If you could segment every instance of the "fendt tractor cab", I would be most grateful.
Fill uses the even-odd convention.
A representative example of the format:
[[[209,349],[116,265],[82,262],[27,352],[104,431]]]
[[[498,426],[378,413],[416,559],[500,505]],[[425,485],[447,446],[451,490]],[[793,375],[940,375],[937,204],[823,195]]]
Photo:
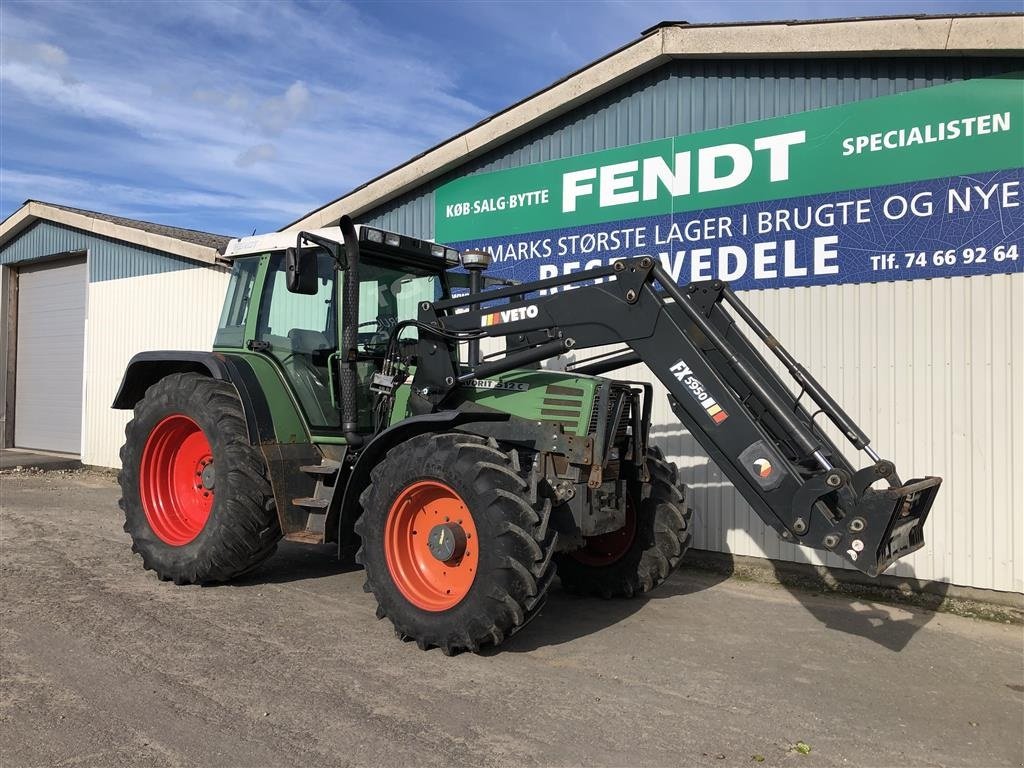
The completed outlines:
[[[121,482],[125,527],[146,568],[178,584],[227,580],[251,570],[271,554],[280,538],[309,543],[335,542],[365,566],[366,585],[401,637],[451,653],[501,642],[537,615],[556,572],[567,590],[628,597],[653,589],[677,568],[690,542],[691,512],[676,468],[650,440],[653,386],[606,375],[641,362],[665,385],[673,412],[765,522],[787,540],[834,553],[871,577],[923,544],[923,525],[941,481],[934,476],[902,483],[893,464],[874,453],[867,436],[722,281],[677,286],[654,258],[636,257],[584,272],[517,285],[483,276],[489,257],[355,224],[345,217],[339,227],[247,237],[230,242],[231,277],[213,352],[146,352],[131,360],[113,407],[134,410],[122,452]],[[815,422],[812,412],[826,416],[869,461],[857,470]],[[577,362],[566,372],[538,367],[565,352],[615,344],[614,351]],[[756,349],[741,324],[775,354],[800,389],[797,396]],[[504,349],[481,355],[483,339],[504,339]]]

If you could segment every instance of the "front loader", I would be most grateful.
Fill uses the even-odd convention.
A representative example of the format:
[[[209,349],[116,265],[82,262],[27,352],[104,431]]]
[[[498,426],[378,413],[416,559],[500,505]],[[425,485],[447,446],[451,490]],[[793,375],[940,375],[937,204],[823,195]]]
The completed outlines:
[[[278,540],[338,544],[339,554],[351,550],[365,569],[366,587],[402,638],[449,653],[500,643],[536,616],[556,573],[565,589],[609,597],[644,594],[677,569],[691,540],[692,513],[676,468],[650,440],[653,386],[609,375],[640,362],[666,387],[673,412],[764,521],[788,541],[834,553],[871,577],[923,545],[923,525],[942,480],[932,476],[904,482],[851,418],[769,332],[724,282],[710,281],[678,287],[655,259],[642,256],[570,275],[518,285],[484,276],[489,257],[354,224],[345,217],[339,227],[232,240],[225,255],[234,265],[213,352],[146,352],[132,358],[113,407],[135,410],[127,429],[120,478],[125,527],[146,567],[177,583],[221,582],[252,570],[273,552]],[[608,345],[617,350],[580,361],[565,372],[540,367],[565,352]],[[868,461],[858,470],[824,432],[817,417],[827,418]],[[796,395],[757,347],[769,350],[796,385]]]

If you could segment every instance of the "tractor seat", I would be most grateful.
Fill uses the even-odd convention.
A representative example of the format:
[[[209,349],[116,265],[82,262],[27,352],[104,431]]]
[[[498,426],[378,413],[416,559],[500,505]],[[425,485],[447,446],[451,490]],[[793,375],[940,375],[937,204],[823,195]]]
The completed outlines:
[[[301,404],[308,415],[312,425],[333,427],[340,426],[340,416],[331,399],[326,361],[328,354],[335,350],[324,333],[305,329],[291,329],[288,334],[292,352],[285,363]],[[322,365],[315,363],[314,359],[325,361]]]

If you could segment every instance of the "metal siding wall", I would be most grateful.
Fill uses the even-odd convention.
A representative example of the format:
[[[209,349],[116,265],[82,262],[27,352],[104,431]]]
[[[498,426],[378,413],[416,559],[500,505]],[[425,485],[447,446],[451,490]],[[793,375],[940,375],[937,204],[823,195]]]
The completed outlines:
[[[83,451],[83,462],[97,466],[120,467],[119,451],[124,439],[124,429],[131,416],[130,411],[115,411],[110,407],[130,358],[139,351],[159,349],[211,350],[228,280],[228,271],[218,266],[119,280],[107,280],[89,284],[89,310],[86,347],[86,385]]]
[[[881,453],[894,459],[904,472],[941,474],[946,480],[926,529],[926,547],[892,570],[896,574],[997,590],[1024,592],[1024,503],[1013,488],[1024,459],[1024,275],[1015,275],[745,292],[744,299],[865,428]],[[483,156],[364,217],[366,223],[423,238],[433,237],[433,189],[453,178],[841,104],[971,78],[1019,70],[1019,59],[920,59],[856,60],[674,61]],[[695,542],[699,548],[819,564],[817,552],[784,543],[766,528],[673,417],[662,389],[656,382],[654,435],[683,469],[698,514]],[[642,366],[622,370],[621,378],[652,378]],[[823,562],[840,567],[838,559],[828,554]]]
[[[0,264],[12,264],[31,261],[53,255],[81,251],[89,251],[89,281],[94,282],[198,268],[204,266],[197,262],[139,246],[129,245],[115,239],[93,234],[52,222],[40,221],[21,234],[0,252]]]

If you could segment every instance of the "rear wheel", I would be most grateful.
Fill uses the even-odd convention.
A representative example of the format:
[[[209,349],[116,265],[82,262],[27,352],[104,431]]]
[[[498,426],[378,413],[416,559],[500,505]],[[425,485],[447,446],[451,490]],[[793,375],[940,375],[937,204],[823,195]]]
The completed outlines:
[[[363,513],[355,525],[362,542],[356,558],[366,569],[366,587],[378,600],[378,618],[390,618],[400,638],[414,640],[423,649],[436,646],[448,654],[501,642],[539,613],[554,575],[553,552],[557,535],[548,526],[550,503],[532,499],[529,486],[520,470],[517,456],[480,437],[455,432],[417,436],[393,448],[371,474],[371,483],[360,497]]]
[[[232,386],[192,372],[170,375],[148,388],[126,429],[126,441],[121,451],[122,469],[119,476],[122,493],[120,505],[125,514],[125,530],[132,538],[134,551],[142,556],[144,567],[179,584],[224,581],[253,568],[272,554],[281,535],[263,457],[249,442],[241,405]]]
[[[667,461],[659,447],[649,449],[647,460],[651,481],[645,484],[633,483],[628,490],[625,525],[620,530],[585,539],[584,548],[557,555],[557,565],[559,577],[565,590],[583,594],[595,594],[608,598],[618,596],[630,597],[647,592],[664,582],[678,567],[691,541],[690,525],[692,510],[686,505],[685,487],[678,482],[678,471],[675,465]]]

